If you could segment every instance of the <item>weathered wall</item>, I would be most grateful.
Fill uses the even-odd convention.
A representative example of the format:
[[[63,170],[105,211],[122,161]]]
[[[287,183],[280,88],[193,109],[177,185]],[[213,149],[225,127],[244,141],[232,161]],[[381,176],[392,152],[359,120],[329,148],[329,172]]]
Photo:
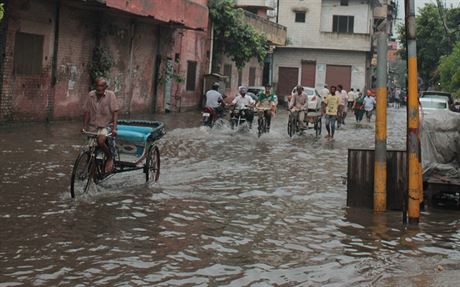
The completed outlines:
[[[203,75],[207,73],[209,45],[209,31],[195,31],[175,28],[152,20],[119,11],[101,7],[95,9],[84,2],[61,1],[60,9],[59,33],[57,34],[56,81],[52,80],[56,8],[56,1],[50,0],[18,0],[10,3],[8,18],[8,31],[6,41],[2,92],[1,97],[0,120],[43,120],[49,116],[53,118],[71,118],[80,116],[82,104],[91,86],[89,73],[93,58],[93,50],[98,44],[113,62],[108,77],[109,88],[115,91],[123,113],[146,113],[165,110],[164,67],[168,57],[174,61],[174,74],[186,79],[187,61],[191,60],[197,62],[195,91],[186,91],[186,81],[178,82],[173,80],[171,88],[172,99],[171,104],[173,112],[198,107],[202,93],[201,86]],[[13,68],[16,31],[44,35],[42,70],[38,75],[17,75]],[[195,2],[202,4],[208,1],[203,0]],[[156,68],[158,58],[160,66]],[[100,35],[98,43],[96,35]]]
[[[160,36],[162,40],[160,43],[159,52],[161,56],[161,62],[159,67],[157,97],[156,102],[157,111],[171,111],[176,112],[196,109],[199,107],[203,93],[202,87],[203,77],[208,71],[209,59],[208,55],[210,42],[209,31],[205,32],[180,29],[174,30],[166,28],[162,28],[160,32]],[[195,83],[195,90],[191,91],[187,91],[186,87],[187,71],[187,61],[196,61],[197,65]],[[168,59],[173,62],[173,75],[171,78],[170,93],[171,93],[169,100],[166,95],[166,87],[167,83],[165,79],[168,77],[166,66]]]
[[[33,1],[29,2],[19,1],[9,1],[9,12],[6,16],[8,21],[7,40],[5,50],[1,107],[0,114],[0,120],[9,119],[9,120],[22,119],[45,119],[47,112],[48,100],[51,92],[50,88],[51,68],[53,49],[53,40],[54,6],[51,2],[43,1]],[[17,32],[37,34],[44,36],[43,49],[42,69],[40,73],[33,75],[18,75],[14,70],[14,45]]]
[[[59,26],[57,64],[56,83],[54,90],[54,118],[72,117],[81,116],[81,111],[82,101],[84,97],[88,92],[91,84],[88,71],[91,64],[93,50],[95,46],[94,40],[96,12],[86,11],[65,5],[61,5]]]
[[[225,90],[220,90],[227,96],[226,101],[229,102],[238,94],[239,82],[238,71],[235,65],[228,57],[224,57],[221,65],[220,74],[224,75],[224,64],[232,64],[232,71],[231,82],[229,86],[226,86]],[[256,58],[252,58],[245,66],[242,70],[242,74],[241,85],[245,86],[249,86],[249,73],[251,67],[256,69],[255,86],[262,86],[263,72],[263,64],[259,63]]]

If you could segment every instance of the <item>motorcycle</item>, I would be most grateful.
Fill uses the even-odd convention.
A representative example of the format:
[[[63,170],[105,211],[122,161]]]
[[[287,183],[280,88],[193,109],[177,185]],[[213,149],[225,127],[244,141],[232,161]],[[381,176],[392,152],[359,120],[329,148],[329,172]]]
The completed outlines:
[[[211,128],[212,128],[217,118],[217,114],[215,110],[213,108],[209,107],[204,107],[202,113],[202,122],[203,126],[207,126]]]
[[[205,107],[202,112],[202,122],[203,126],[206,126],[211,128],[216,127],[221,127],[225,124],[223,119],[225,115],[225,111],[223,110],[220,114],[219,111],[213,108],[209,107]]]
[[[250,130],[252,127],[252,123],[254,116],[254,112],[251,107],[246,106],[245,108],[241,109],[235,109],[232,111],[230,119],[231,127],[233,129],[237,128],[245,123],[246,123]]]

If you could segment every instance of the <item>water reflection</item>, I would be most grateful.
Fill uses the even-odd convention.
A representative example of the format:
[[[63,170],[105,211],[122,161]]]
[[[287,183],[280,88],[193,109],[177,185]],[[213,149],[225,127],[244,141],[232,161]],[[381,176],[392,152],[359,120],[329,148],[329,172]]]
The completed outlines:
[[[86,198],[71,200],[68,192],[69,176],[73,160],[84,141],[78,134],[79,123],[60,123],[2,128],[0,132],[0,230],[0,286],[18,285],[98,285],[197,286],[398,286],[404,284],[410,286],[455,286],[460,276],[455,272],[460,266],[460,216],[452,211],[433,212],[423,216],[419,229],[406,230],[402,224],[401,214],[396,212],[375,215],[372,211],[346,208],[346,187],[342,181],[346,173],[347,147],[372,147],[374,139],[372,126],[355,127],[351,122],[337,133],[337,139],[331,143],[310,133],[290,139],[286,131],[286,114],[280,114],[274,122],[271,133],[258,138],[254,133],[236,133],[228,129],[214,130],[198,127],[199,113],[180,115],[162,115],[169,132],[161,141],[162,171],[159,184],[146,186],[144,177],[138,172],[117,175],[94,190]],[[393,148],[404,147],[404,112],[392,111],[389,117],[389,145]]]

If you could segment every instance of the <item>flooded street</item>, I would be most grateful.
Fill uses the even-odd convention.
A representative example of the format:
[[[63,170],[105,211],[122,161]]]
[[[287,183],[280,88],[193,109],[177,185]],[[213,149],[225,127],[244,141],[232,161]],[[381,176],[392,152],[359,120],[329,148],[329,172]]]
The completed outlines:
[[[441,210],[423,213],[419,229],[408,230],[403,226],[401,212],[388,212],[378,216],[368,210],[348,209],[346,203],[347,148],[372,148],[374,140],[373,123],[357,129],[351,115],[345,128],[338,130],[335,141],[329,142],[322,137],[315,139],[313,129],[291,139],[286,132],[287,113],[283,112],[274,119],[271,133],[258,138],[255,129],[248,134],[234,132],[229,129],[211,130],[199,127],[200,113],[193,113],[161,115],[155,119],[165,121],[167,133],[160,141],[161,173],[158,184],[146,186],[144,174],[140,171],[116,175],[83,198],[71,200],[69,190],[70,176],[73,162],[85,141],[79,133],[80,123],[59,122],[47,125],[41,124],[18,125],[0,128],[0,286],[96,286],[439,286],[458,286],[460,263],[460,212]],[[389,110],[389,149],[400,149],[405,147],[405,110]]]

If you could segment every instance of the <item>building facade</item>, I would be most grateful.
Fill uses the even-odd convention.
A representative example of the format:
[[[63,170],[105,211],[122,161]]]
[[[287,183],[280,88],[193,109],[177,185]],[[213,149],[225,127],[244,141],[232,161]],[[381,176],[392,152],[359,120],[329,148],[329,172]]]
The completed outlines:
[[[240,71],[228,56],[223,58],[219,70],[214,71],[224,76],[225,86],[222,91],[227,95],[229,101],[238,94],[238,87],[242,85],[259,87],[272,82],[272,51],[271,49],[263,63],[254,58],[249,61]],[[274,22],[274,18],[269,17],[270,11],[274,10],[274,1],[270,0],[235,0],[236,7],[244,10],[244,21],[255,29],[256,31],[265,35],[270,46],[285,46],[287,35],[287,28]]]
[[[92,85],[90,75],[105,72],[110,89],[115,91],[122,113],[128,114],[197,108],[201,97],[200,80],[207,71],[208,63],[209,41],[207,0],[174,0],[168,1],[152,0],[150,4],[140,0],[123,1],[119,0],[12,0],[5,1],[6,15],[2,22],[2,36],[0,40],[0,49],[3,56],[0,67],[0,121],[38,120],[80,117],[82,104]]]
[[[328,86],[341,84],[347,91],[351,88],[363,90],[369,86],[370,64],[372,58],[373,8],[380,3],[375,0],[311,0],[307,1],[299,0],[278,1],[278,20],[280,24],[287,27],[288,33],[288,42],[286,46],[276,48],[274,54],[274,81],[277,85],[277,90],[280,95],[288,95],[294,86],[298,84],[322,89],[326,83]]]

